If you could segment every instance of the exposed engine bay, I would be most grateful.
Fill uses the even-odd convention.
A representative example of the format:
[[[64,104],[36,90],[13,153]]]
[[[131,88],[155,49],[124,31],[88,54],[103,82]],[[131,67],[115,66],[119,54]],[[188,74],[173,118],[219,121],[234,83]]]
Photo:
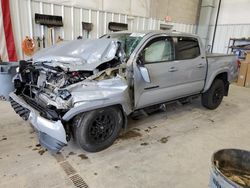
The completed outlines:
[[[119,42],[112,39],[99,39],[85,42],[73,41],[68,42],[68,45],[61,45],[37,54],[29,61],[20,61],[19,72],[14,79],[14,83],[16,90],[16,94],[20,95],[32,106],[40,112],[42,116],[53,120],[57,120],[67,112],[67,110],[83,100],[78,95],[82,93],[87,85],[93,87],[98,87],[100,81],[117,78],[125,80],[126,72],[126,66],[124,58],[124,53]],[[73,45],[76,47],[67,51],[68,46]],[[96,53],[91,55],[90,52]],[[84,100],[87,100],[86,95]],[[97,49],[97,42],[99,46]]]
[[[59,90],[57,89],[63,88],[67,86],[84,80],[88,77],[92,75],[92,73],[88,71],[77,71],[69,72],[65,71],[60,68],[56,68],[50,67],[41,63],[36,63],[24,61],[20,61],[20,65],[19,70],[21,79],[15,79],[15,85],[17,90],[18,88],[18,92],[21,92],[22,89],[26,87],[32,87],[37,88],[37,89],[46,91],[46,89],[50,91],[55,92]]]

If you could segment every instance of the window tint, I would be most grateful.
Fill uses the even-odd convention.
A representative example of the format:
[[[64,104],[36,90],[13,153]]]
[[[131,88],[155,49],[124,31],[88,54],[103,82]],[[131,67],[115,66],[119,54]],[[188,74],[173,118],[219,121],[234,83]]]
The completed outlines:
[[[164,61],[168,61],[173,60],[174,55],[173,54],[172,40],[165,38],[161,38],[163,37],[159,38],[158,38],[151,41],[144,50],[144,59],[146,63],[160,62]]]
[[[186,37],[178,37],[177,40],[176,55],[176,59],[179,60],[192,59],[198,57],[200,55],[200,51],[199,44],[197,40],[198,39]]]

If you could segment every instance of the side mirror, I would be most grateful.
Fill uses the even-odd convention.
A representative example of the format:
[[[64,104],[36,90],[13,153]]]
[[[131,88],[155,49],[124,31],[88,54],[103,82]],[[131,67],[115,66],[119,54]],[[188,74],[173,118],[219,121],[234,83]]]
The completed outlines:
[[[143,66],[139,66],[139,69],[142,76],[145,82],[151,83],[149,82],[151,82],[148,70],[147,68]]]

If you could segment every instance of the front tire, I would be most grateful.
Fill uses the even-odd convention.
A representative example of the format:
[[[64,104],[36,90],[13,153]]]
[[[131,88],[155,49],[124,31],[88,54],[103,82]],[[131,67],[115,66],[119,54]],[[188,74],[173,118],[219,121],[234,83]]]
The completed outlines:
[[[81,148],[89,152],[97,152],[105,149],[111,145],[112,145],[114,141],[115,141],[119,134],[123,124],[123,118],[122,113],[120,109],[116,107],[105,107],[107,108],[103,108],[95,110],[82,114],[79,120],[74,128],[76,141],[77,141]]]
[[[221,103],[225,94],[225,86],[224,81],[220,79],[215,79],[213,83],[208,91],[202,94],[202,105],[207,108],[211,110],[216,109]]]

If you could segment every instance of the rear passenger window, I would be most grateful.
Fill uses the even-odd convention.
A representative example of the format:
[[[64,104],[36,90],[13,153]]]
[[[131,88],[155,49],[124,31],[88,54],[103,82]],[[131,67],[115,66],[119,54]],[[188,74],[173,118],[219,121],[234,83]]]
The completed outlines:
[[[198,40],[196,38],[186,37],[179,37],[177,38],[176,55],[176,60],[181,60],[192,59],[198,57],[200,54],[200,50]]]

